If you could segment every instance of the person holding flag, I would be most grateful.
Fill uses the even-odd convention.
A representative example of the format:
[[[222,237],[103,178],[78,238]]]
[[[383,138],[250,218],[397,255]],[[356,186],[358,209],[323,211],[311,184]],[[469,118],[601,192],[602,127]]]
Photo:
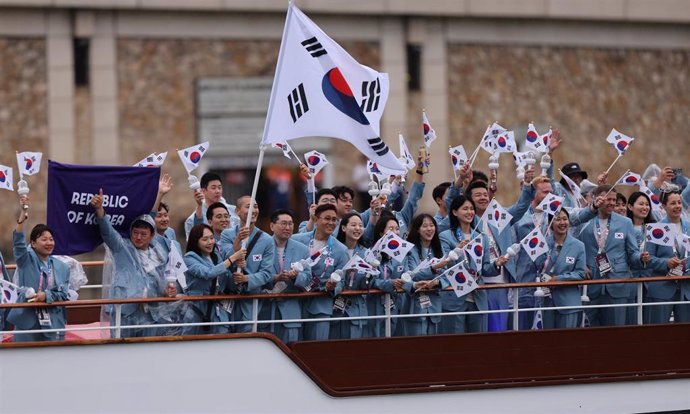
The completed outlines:
[[[363,244],[364,225],[360,216],[353,211],[344,216],[340,222],[340,230],[337,236],[337,240],[346,246],[350,261],[353,257],[365,258],[366,250]],[[355,317],[368,315],[366,301],[362,295],[356,296],[337,296],[334,302],[334,317]],[[330,339],[350,339],[363,337],[364,330],[369,321],[366,320],[345,320],[331,323]],[[343,290],[368,290],[371,273],[349,269],[343,271]]]
[[[194,226],[190,232],[190,236],[187,242],[187,251],[184,256],[184,261],[187,268],[185,273],[187,286],[186,295],[191,296],[207,296],[222,293],[232,277],[231,269],[236,266],[244,267],[246,250],[240,250],[223,260],[216,246],[216,240],[210,226],[202,223]],[[223,305],[221,303],[206,301],[191,302],[185,311],[184,323],[217,322],[222,320],[218,317],[223,314],[215,308]],[[188,335],[199,334],[203,332],[226,333],[225,327],[207,327],[194,326],[183,328],[182,335]]]
[[[583,202],[580,191],[580,184],[589,177],[587,171],[583,170],[577,162],[570,162],[565,164],[564,164],[560,171],[562,176],[560,181],[553,180],[552,183],[553,188],[556,195],[564,198],[563,207],[569,209],[581,206]]]
[[[333,236],[337,220],[337,211],[334,204],[322,204],[317,207],[314,214],[316,219],[314,231],[292,235],[291,240],[301,243],[308,247],[310,256],[323,250],[319,260],[311,268],[311,272],[305,275],[300,275],[295,282],[296,286],[308,292],[315,291],[327,292],[328,296],[310,298],[303,304],[303,314],[310,318],[327,318],[333,315],[334,298],[338,296],[342,290],[343,286],[342,280],[333,279],[331,275],[346,264],[348,260],[347,248]],[[308,322],[304,329],[304,340],[329,340],[331,322],[327,321]]]
[[[225,230],[221,233],[220,247],[222,252],[222,257],[228,257],[246,248],[246,266],[242,268],[237,268],[228,286],[229,290],[234,293],[256,294],[261,292],[262,287],[273,280],[273,263],[275,259],[275,248],[274,241],[271,237],[256,226],[256,222],[259,212],[258,204],[254,203],[254,208],[251,213],[248,228],[245,224],[250,213],[249,207],[251,202],[250,196],[245,195],[237,199],[236,203],[240,224]],[[249,321],[253,320],[252,300],[242,300],[235,303],[232,311],[233,321]],[[236,325],[235,332],[240,333],[251,332],[251,324]],[[260,313],[263,301],[259,301],[258,309]]]
[[[435,219],[428,214],[422,213],[415,217],[411,223],[407,241],[414,244],[414,248],[410,251],[407,271],[411,272],[419,266],[422,261],[427,261],[428,266],[424,266],[417,272],[411,275],[412,281],[404,283],[403,288],[409,295],[404,312],[408,314],[419,314],[440,313],[442,309],[439,276],[446,268],[450,260],[444,256],[443,249]],[[403,319],[405,334],[411,336],[440,334],[441,316],[420,317]]]
[[[656,222],[652,215],[651,202],[648,196],[644,193],[640,191],[634,191],[628,199],[627,210],[627,217],[632,221],[635,234],[635,238],[641,252],[646,251],[646,224],[654,223]],[[639,269],[633,269],[633,277],[648,277],[653,275],[653,270],[651,266],[647,265]],[[633,283],[627,285],[629,289],[628,296],[628,303],[637,303],[638,285]],[[627,311],[626,320],[626,324],[631,325],[637,324],[637,311],[635,307],[629,307]],[[645,307],[644,312],[648,311]]]
[[[236,206],[227,203],[223,196],[223,186],[219,174],[208,172],[202,175],[200,182],[200,190],[194,190],[195,200],[198,206],[195,210],[185,221],[185,238],[189,238],[189,233],[194,225],[201,223],[208,223],[206,216],[208,206],[220,202],[224,204],[230,216],[230,227],[234,227],[240,224],[240,220],[236,213]]]
[[[55,244],[52,230],[44,224],[37,224],[30,232],[30,246],[27,246],[24,230],[24,223],[28,218],[28,211],[30,204],[28,196],[22,195],[19,199],[19,206],[20,212],[13,234],[13,253],[17,266],[15,278],[20,289],[17,302],[39,302],[50,303],[67,301],[69,297],[69,280],[70,272],[68,266],[60,260],[54,260],[52,255]],[[13,342],[64,340],[65,332],[51,333],[20,333],[24,330],[65,329],[66,315],[64,307],[51,307],[47,308],[11,308],[7,315],[7,321],[16,327],[13,337]]]
[[[633,223],[626,217],[613,213],[616,201],[616,193],[610,185],[600,185],[594,191],[593,196],[597,198],[597,212],[596,217],[582,228],[579,238],[585,245],[588,271],[592,279],[627,278],[632,275],[632,269],[638,269],[643,267],[643,263],[649,260],[649,253],[640,253],[639,246],[635,238]],[[587,290],[592,305],[607,304],[623,304],[627,302],[629,288],[622,284],[607,284],[603,285],[590,285]],[[624,325],[626,321],[626,309],[622,307],[613,308],[594,308],[585,310],[591,326],[605,326]]]
[[[109,297],[119,299],[149,297],[174,297],[183,291],[179,283],[168,284],[165,279],[165,269],[171,247],[169,239],[155,235],[155,221],[147,214],[135,218],[130,227],[130,239],[124,239],[113,227],[109,218],[106,214],[103,206],[104,194],[102,188],[98,194],[94,195],[90,203],[95,211],[96,219],[102,239],[109,249],[113,262],[112,288]],[[121,325],[146,325],[169,322],[172,315],[185,305],[172,303],[161,303],[157,304],[126,304],[121,306],[122,318]],[[122,337],[154,336],[163,332],[154,328],[133,328],[123,330]],[[115,324],[115,315],[111,313],[111,322]],[[104,279],[108,279],[104,274]]]
[[[668,243],[661,243],[663,230],[656,228],[647,234],[647,249],[651,257],[648,266],[652,268],[655,274],[667,274],[671,276],[684,276],[689,274],[688,267],[688,259],[690,253],[682,241],[683,236],[690,236],[690,222],[682,218],[683,206],[680,192],[676,190],[662,194],[661,201],[667,216],[661,223],[669,225],[672,240]],[[690,283],[686,281],[645,282],[646,288],[645,302],[649,303],[675,301],[690,300]],[[646,324],[668,323],[672,313],[674,316],[674,322],[690,322],[690,305],[654,305],[645,307],[644,319]]]
[[[584,279],[586,264],[585,245],[569,233],[570,220],[568,210],[561,209],[553,216],[549,216],[551,234],[547,238],[549,253],[538,258],[537,267],[540,271],[540,281],[544,283],[552,281],[576,281]],[[550,307],[554,306],[558,307],[577,306],[581,305],[581,298],[579,286],[559,286],[549,288],[549,292],[543,299],[543,307]],[[543,327],[547,329],[551,328],[564,329],[577,327],[580,310],[576,309],[563,309],[561,310],[543,310]]]

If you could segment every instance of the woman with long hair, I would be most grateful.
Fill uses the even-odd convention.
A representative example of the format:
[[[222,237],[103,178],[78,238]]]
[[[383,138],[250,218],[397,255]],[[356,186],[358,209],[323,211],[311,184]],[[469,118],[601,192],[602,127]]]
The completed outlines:
[[[629,196],[627,204],[627,217],[632,220],[637,244],[641,252],[645,252],[646,243],[645,238],[646,234],[645,230],[646,224],[657,222],[653,216],[650,199],[644,192],[636,191]],[[645,277],[652,276],[653,272],[652,266],[645,265],[640,269],[632,269],[632,277]],[[627,308],[626,315],[626,325],[637,325],[637,308],[632,306]],[[638,284],[629,283],[627,286],[629,290],[628,295],[628,303],[637,303]]]
[[[239,250],[224,260],[220,259],[216,246],[216,242],[212,228],[206,224],[197,224],[191,229],[187,243],[187,250],[184,256],[184,260],[187,267],[185,274],[187,283],[187,296],[208,296],[223,292],[227,283],[232,276],[230,269],[236,262],[240,267],[244,262],[245,250]],[[185,323],[194,323],[218,321],[217,315],[225,312],[214,312],[216,306],[222,306],[222,303],[217,303],[206,301],[196,301],[191,303],[186,312],[184,319]],[[211,330],[207,327],[193,326],[184,328],[183,335],[198,334]],[[227,327],[223,326],[213,331],[220,333],[230,332]]]
[[[53,235],[53,230],[44,224],[37,224],[31,231],[29,240],[30,246],[27,246],[23,223],[28,219],[27,208],[30,204],[27,195],[22,195],[19,202],[20,212],[13,235],[13,252],[17,266],[16,273],[17,284],[21,287],[17,302],[36,302],[49,303],[67,301],[69,297],[69,267],[61,261],[53,258],[52,254],[55,246]],[[66,320],[66,313],[64,307],[57,307],[35,308],[11,308],[6,319],[15,326],[13,342],[56,340],[64,340],[64,332],[38,333],[19,333],[23,330],[64,329]]]
[[[363,222],[359,214],[353,212],[345,215],[340,222],[337,240],[344,244],[347,248],[349,258],[356,256],[364,259],[366,251],[362,241],[364,230]],[[337,296],[334,302],[333,317],[350,317],[367,316],[367,307],[364,297],[358,295],[354,296]],[[368,321],[361,320],[346,320],[331,322],[330,339],[342,339],[361,338]],[[343,291],[352,290],[367,290],[367,274],[352,269],[343,272]]]
[[[431,215],[424,213],[415,217],[410,226],[407,241],[413,243],[414,247],[409,254],[408,271],[412,272],[423,260],[439,259],[439,262],[421,269],[417,272],[411,274],[412,282],[405,283],[403,287],[409,294],[405,311],[409,314],[419,314],[440,313],[442,309],[440,291],[441,284],[438,277],[445,269],[448,263],[448,259],[444,259],[443,249],[440,241],[437,222]],[[403,319],[406,335],[430,335],[440,333],[441,316],[432,316],[430,317],[408,318]]]

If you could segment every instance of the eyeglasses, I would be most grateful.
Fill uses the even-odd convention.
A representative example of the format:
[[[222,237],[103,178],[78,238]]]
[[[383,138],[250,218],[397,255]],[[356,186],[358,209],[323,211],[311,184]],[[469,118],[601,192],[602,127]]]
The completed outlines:
[[[277,225],[283,227],[293,226],[295,224],[291,221],[279,221],[275,223]]]

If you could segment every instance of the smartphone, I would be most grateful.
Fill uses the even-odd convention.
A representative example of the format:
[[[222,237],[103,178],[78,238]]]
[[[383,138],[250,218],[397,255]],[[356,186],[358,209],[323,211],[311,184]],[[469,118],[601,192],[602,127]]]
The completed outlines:
[[[683,169],[681,168],[673,168],[672,170],[674,174],[675,177],[673,178],[678,178],[683,176]]]

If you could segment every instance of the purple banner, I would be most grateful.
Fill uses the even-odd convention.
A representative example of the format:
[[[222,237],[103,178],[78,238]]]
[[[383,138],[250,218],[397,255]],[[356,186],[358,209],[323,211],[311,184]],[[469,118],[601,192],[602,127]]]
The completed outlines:
[[[102,188],[104,192],[104,201],[103,206],[115,229],[124,237],[129,237],[129,226],[134,217],[151,212],[157,194],[160,172],[160,168],[129,167],[121,166],[89,166],[62,164],[49,160],[48,178],[47,225],[54,231],[55,247],[54,254],[73,255],[93,251],[102,241],[95,219],[95,212],[90,203],[92,197]]]

